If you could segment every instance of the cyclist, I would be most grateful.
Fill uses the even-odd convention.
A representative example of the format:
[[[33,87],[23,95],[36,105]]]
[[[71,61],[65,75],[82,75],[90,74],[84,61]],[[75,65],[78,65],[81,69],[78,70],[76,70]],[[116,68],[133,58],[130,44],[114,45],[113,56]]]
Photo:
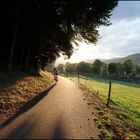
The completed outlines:
[[[55,67],[52,72],[52,74],[54,75],[54,79],[57,83],[58,79],[58,71]]]

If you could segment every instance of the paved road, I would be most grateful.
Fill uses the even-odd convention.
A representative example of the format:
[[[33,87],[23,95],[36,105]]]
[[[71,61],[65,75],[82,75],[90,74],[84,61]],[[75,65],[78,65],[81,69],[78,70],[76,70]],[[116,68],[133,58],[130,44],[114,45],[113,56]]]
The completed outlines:
[[[91,113],[87,108],[86,102],[87,101],[83,100],[84,96],[82,92],[77,86],[74,82],[65,78],[61,77],[59,77],[59,81],[55,87],[41,100],[35,105],[27,111],[23,113],[16,118],[9,124],[0,130],[0,139],[24,139],[78,139],[90,139],[91,137],[97,139],[98,137],[98,131],[91,117]]]

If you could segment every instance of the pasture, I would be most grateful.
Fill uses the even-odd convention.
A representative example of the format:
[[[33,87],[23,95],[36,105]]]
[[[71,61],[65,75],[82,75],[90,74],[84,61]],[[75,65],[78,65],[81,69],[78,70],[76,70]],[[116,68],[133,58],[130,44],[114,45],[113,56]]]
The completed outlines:
[[[111,100],[110,105],[119,108],[122,112],[122,113],[126,115],[134,121],[135,123],[140,124],[140,85],[138,84],[126,82],[124,82],[112,80],[111,96]],[[86,87],[89,90],[97,94],[105,103],[107,102],[109,86],[109,80],[96,78],[90,78],[86,79],[88,78],[81,76],[79,78],[79,83]],[[77,76],[71,75],[70,74],[68,78],[69,78],[74,81],[77,81],[78,83],[78,79]]]

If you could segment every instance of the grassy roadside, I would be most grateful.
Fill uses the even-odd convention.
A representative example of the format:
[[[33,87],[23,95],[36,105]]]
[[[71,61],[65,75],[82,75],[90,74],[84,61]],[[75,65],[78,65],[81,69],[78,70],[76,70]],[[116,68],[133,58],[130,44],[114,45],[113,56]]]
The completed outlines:
[[[49,86],[52,82],[53,77],[52,76],[51,74],[46,72],[40,71],[40,76],[34,76],[28,75],[24,73],[18,71],[14,71],[13,73],[7,74],[0,73],[0,122],[4,120],[8,117],[13,114],[26,103],[30,101],[33,97],[37,96],[41,91]]]
[[[140,132],[139,134],[140,128],[136,125],[135,125],[133,121],[125,115],[118,109],[113,107],[109,107],[109,109],[104,102],[96,95],[97,94],[88,90],[82,85],[80,84],[79,86],[84,93],[85,97],[86,102],[87,100],[87,105],[90,110],[91,110],[91,114],[93,115],[93,120],[96,124],[99,130],[99,137],[102,139],[140,139]]]
[[[99,130],[99,135],[101,139],[140,139],[140,126],[134,122],[134,120],[123,113],[121,109],[114,106],[111,106],[109,109],[106,105],[106,100],[105,96],[103,99],[101,93],[105,91],[107,86],[107,88],[108,90],[108,85],[109,84],[104,82],[106,81],[94,81],[94,85],[93,82],[91,85],[90,81],[91,83],[90,79],[86,84],[86,87],[85,84],[85,80],[81,80],[80,78],[80,87],[83,91],[85,94],[85,100],[87,100],[87,104],[89,109],[91,110],[93,115],[93,119],[96,123],[97,126]],[[77,82],[77,77],[67,77],[70,78],[72,80]],[[125,90],[123,91],[119,85],[119,88],[117,87],[118,85],[115,85],[116,88],[118,88],[118,90],[124,92]],[[131,86],[129,90],[128,88],[128,93],[130,90],[130,94],[134,86],[134,84],[132,88]],[[94,89],[93,89],[89,88],[89,84],[92,88],[94,87]],[[108,91],[107,89],[107,93],[108,93]],[[97,93],[98,90],[98,95]],[[88,85],[88,89],[87,87]]]
[[[111,105],[121,109],[122,112],[130,118],[137,124],[140,124],[140,89],[140,85],[132,83],[121,82],[117,81],[117,82],[112,80],[112,86],[111,101]],[[98,96],[106,103],[107,102],[108,92],[109,81],[104,79],[89,79],[87,82],[86,87],[91,91],[98,92]],[[80,78],[80,82],[83,86],[85,84],[85,80],[81,79]]]

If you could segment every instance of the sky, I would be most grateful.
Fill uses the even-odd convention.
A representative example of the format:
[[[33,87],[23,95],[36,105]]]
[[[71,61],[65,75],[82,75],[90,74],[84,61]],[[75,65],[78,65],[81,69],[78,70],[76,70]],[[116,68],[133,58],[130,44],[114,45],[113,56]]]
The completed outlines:
[[[118,6],[112,11],[112,15],[110,18],[110,20],[112,24],[109,26],[101,26],[99,29],[100,38],[97,43],[96,46],[93,44],[80,43],[78,47],[78,50],[74,51],[74,52],[70,59],[65,60],[63,56],[62,56],[56,60],[56,64],[61,63],[69,62],[74,63],[90,59],[109,59],[117,57],[124,57],[128,55],[136,53],[140,53],[140,1],[119,1]]]

